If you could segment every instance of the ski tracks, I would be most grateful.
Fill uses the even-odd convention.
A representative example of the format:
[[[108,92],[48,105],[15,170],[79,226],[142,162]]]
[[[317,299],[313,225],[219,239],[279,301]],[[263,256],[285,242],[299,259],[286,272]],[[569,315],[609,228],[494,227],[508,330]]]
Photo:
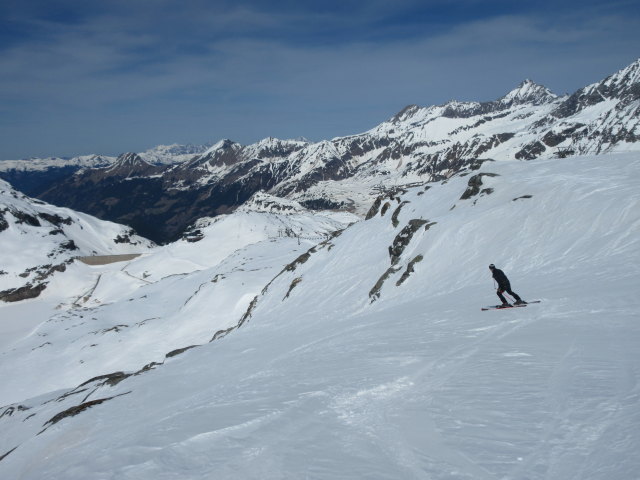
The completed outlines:
[[[482,353],[485,344],[492,344],[535,321],[530,313],[530,319],[519,317],[483,327],[467,324],[467,328],[451,332],[442,342],[456,345],[414,371],[386,383],[334,398],[331,407],[337,414],[342,423],[368,437],[410,478],[424,478],[425,473],[433,475],[447,471],[447,478],[472,478],[484,480],[498,479],[502,476],[493,473],[472,458],[450,444],[438,424],[438,417],[433,406],[434,399],[440,389],[448,383],[451,378],[463,371],[467,364]]]
[[[465,366],[482,355],[485,345],[491,345],[536,321],[531,311],[526,319],[524,315],[483,327],[467,324],[466,328],[451,333],[452,337],[444,340],[457,346],[446,351],[406,378],[405,382],[415,390],[414,395],[406,395],[410,400],[400,406],[396,405],[391,408],[393,416],[399,416],[397,426],[384,434],[388,448],[392,451],[400,463],[404,465],[418,478],[423,478],[426,471],[435,476],[438,472],[449,471],[447,478],[471,478],[487,480],[501,478],[501,474],[491,472],[477,460],[466,454],[450,442],[444,431],[438,424],[440,407],[435,406],[437,394],[457,375],[464,373]],[[454,411],[448,410],[447,415],[455,415]],[[471,339],[471,341],[459,341],[462,339]],[[467,395],[472,396],[474,392],[470,391]],[[408,416],[405,409],[411,412]],[[458,420],[454,417],[448,420]]]

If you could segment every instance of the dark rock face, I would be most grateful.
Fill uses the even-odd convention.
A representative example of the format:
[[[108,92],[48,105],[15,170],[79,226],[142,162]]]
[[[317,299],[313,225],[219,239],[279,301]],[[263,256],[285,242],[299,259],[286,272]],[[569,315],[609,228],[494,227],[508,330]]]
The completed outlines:
[[[62,272],[66,271],[67,265],[74,260],[70,259],[65,262],[54,265],[50,264],[35,266],[27,269],[18,276],[22,278],[30,278],[28,283],[21,287],[8,289],[0,291],[0,301],[9,302],[14,302],[36,298],[46,289],[48,282],[46,280],[57,272]],[[72,244],[75,248],[75,244],[71,241],[61,244],[66,245]],[[54,251],[47,256],[51,257],[58,252]],[[0,274],[7,274],[3,271],[0,271]],[[64,249],[59,246],[59,251]]]
[[[347,206],[344,201],[336,202],[326,198],[319,198],[315,199],[304,200],[299,202],[302,206],[310,210],[342,210]]]
[[[402,269],[398,264],[404,251],[417,231],[424,226],[424,229],[427,230],[437,223],[421,219],[412,219],[400,232],[395,238],[391,246],[389,246],[389,253],[391,262],[391,266],[385,271],[372,288],[369,293],[369,298],[372,303],[380,297],[382,288],[385,282],[393,275]],[[415,264],[423,260],[423,255],[417,255],[408,263],[405,271],[401,277],[396,283],[398,287],[407,280],[409,276],[413,273]]]
[[[13,406],[6,407],[5,410],[0,414],[0,418],[7,416],[8,417],[12,416],[15,412],[18,412],[25,411],[29,410],[29,407],[25,407],[24,405],[17,405]]]
[[[18,448],[19,447],[14,447],[14,448],[1,455],[0,456],[0,461],[1,461],[10,454]]]
[[[407,201],[402,201],[394,211],[391,218],[393,227],[396,228],[399,224],[399,215],[401,211],[405,204],[410,203]]]
[[[190,229],[183,234],[182,239],[186,240],[187,242],[194,243],[200,241],[204,238],[204,233],[199,229]]]
[[[468,187],[465,191],[460,198],[460,200],[464,200],[469,199],[477,195],[481,192],[482,180],[482,176],[494,177],[498,174],[490,173],[481,173],[473,176],[469,179],[468,183]]]
[[[375,301],[379,298],[381,294],[381,290],[384,284],[388,278],[400,270],[400,267],[390,266],[383,274],[369,292],[369,297],[372,304]]]
[[[16,224],[26,224],[32,226],[38,227],[41,225],[37,217],[25,212],[13,209],[10,212],[16,220]]]
[[[7,229],[9,225],[4,216],[4,213],[8,210],[0,210],[0,232],[1,232]]]
[[[290,295],[293,290],[298,284],[302,282],[302,277],[296,277],[291,283],[287,292],[284,298],[284,299],[289,298]]]
[[[524,148],[515,154],[516,159],[528,160],[532,160],[538,157],[542,153],[546,150],[545,146],[541,141],[536,141],[524,146]]]
[[[192,345],[190,346],[181,348],[173,350],[165,355],[165,358],[171,358],[175,356],[179,355],[189,350],[197,347],[199,345]]]
[[[66,418],[70,417],[75,416],[94,406],[99,405],[105,402],[117,397],[118,396],[113,396],[115,397],[110,397],[88,401],[72,407],[64,411],[57,414],[45,423],[45,427],[53,425]]]
[[[34,286],[35,285],[28,284],[24,286],[19,288],[0,291],[0,300],[7,302],[15,302],[19,301],[38,297],[45,288],[46,288],[46,284],[41,283]]]
[[[132,235],[135,235],[135,231],[131,230],[129,230],[126,234],[122,235],[117,235],[115,239],[112,241],[117,244],[132,244],[134,243],[131,238]]]
[[[63,224],[67,225],[71,225],[74,221],[69,217],[65,218],[57,214],[49,214],[45,212],[37,214],[40,218],[58,227]]]
[[[92,383],[97,383],[98,386],[107,385],[112,386],[116,385],[131,375],[120,371],[116,372],[91,378],[78,386],[77,388],[79,388]]]
[[[428,223],[428,220],[418,219],[412,219],[400,232],[395,238],[392,244],[389,248],[389,253],[392,265],[397,264],[403,251],[410,242],[414,234],[423,226]]]
[[[566,138],[564,135],[555,133],[551,131],[550,131],[542,138],[542,142],[546,145],[550,147],[554,147],[563,142]]]
[[[409,262],[405,271],[402,275],[400,279],[396,282],[396,286],[399,286],[405,282],[414,271],[414,267],[416,263],[420,262],[424,259],[422,255],[418,255]]]
[[[65,242],[59,245],[62,250],[70,250],[68,251],[78,250],[78,248],[74,241],[75,240],[69,240]]]
[[[582,88],[574,93],[553,112],[553,115],[558,118],[565,118],[573,115],[585,108],[594,105],[612,98],[621,98],[626,106],[633,101],[640,99],[640,84],[636,80],[637,72],[640,68],[640,60],[636,62],[620,72],[610,76],[601,82]]]
[[[384,198],[382,195],[377,197],[368,212],[365,218],[365,220],[369,220],[377,215],[380,210],[381,205]]]

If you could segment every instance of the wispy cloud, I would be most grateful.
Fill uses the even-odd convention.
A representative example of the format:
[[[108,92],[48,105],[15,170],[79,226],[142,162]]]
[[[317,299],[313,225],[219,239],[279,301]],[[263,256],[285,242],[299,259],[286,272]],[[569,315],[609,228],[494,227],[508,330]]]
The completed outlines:
[[[512,2],[445,1],[353,2],[283,2],[275,9],[272,2],[224,2],[148,0],[111,2],[56,2],[23,2],[12,8],[0,7],[1,23],[17,33],[9,41],[0,33],[0,112],[12,121],[0,122],[1,157],[37,154],[108,153],[147,148],[157,143],[179,141],[211,141],[224,136],[247,142],[266,136],[305,136],[318,139],[367,130],[409,103],[432,104],[455,98],[463,100],[490,100],[501,96],[527,76],[562,94],[596,80],[634,60],[639,50],[639,16],[628,1],[609,9],[596,2],[582,2],[582,9],[556,8],[553,14],[513,7]]]

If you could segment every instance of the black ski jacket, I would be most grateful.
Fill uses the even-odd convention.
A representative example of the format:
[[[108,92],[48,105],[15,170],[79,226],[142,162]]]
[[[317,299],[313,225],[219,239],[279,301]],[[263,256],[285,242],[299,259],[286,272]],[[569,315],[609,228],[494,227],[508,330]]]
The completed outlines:
[[[495,268],[494,267],[492,275],[496,281],[501,289],[508,290],[510,289],[510,283],[507,277],[502,270]]]

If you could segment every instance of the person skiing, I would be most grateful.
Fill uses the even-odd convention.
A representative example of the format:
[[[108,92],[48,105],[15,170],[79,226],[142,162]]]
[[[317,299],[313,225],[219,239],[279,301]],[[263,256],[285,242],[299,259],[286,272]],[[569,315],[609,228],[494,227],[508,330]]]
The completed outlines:
[[[498,286],[497,292],[496,292],[502,303],[502,306],[511,306],[507,301],[503,295],[503,292],[505,292],[512,296],[516,300],[515,305],[525,304],[526,302],[521,299],[516,293],[511,290],[510,282],[504,272],[500,269],[496,268],[494,264],[490,264],[489,269],[491,270],[493,279],[497,282]]]

